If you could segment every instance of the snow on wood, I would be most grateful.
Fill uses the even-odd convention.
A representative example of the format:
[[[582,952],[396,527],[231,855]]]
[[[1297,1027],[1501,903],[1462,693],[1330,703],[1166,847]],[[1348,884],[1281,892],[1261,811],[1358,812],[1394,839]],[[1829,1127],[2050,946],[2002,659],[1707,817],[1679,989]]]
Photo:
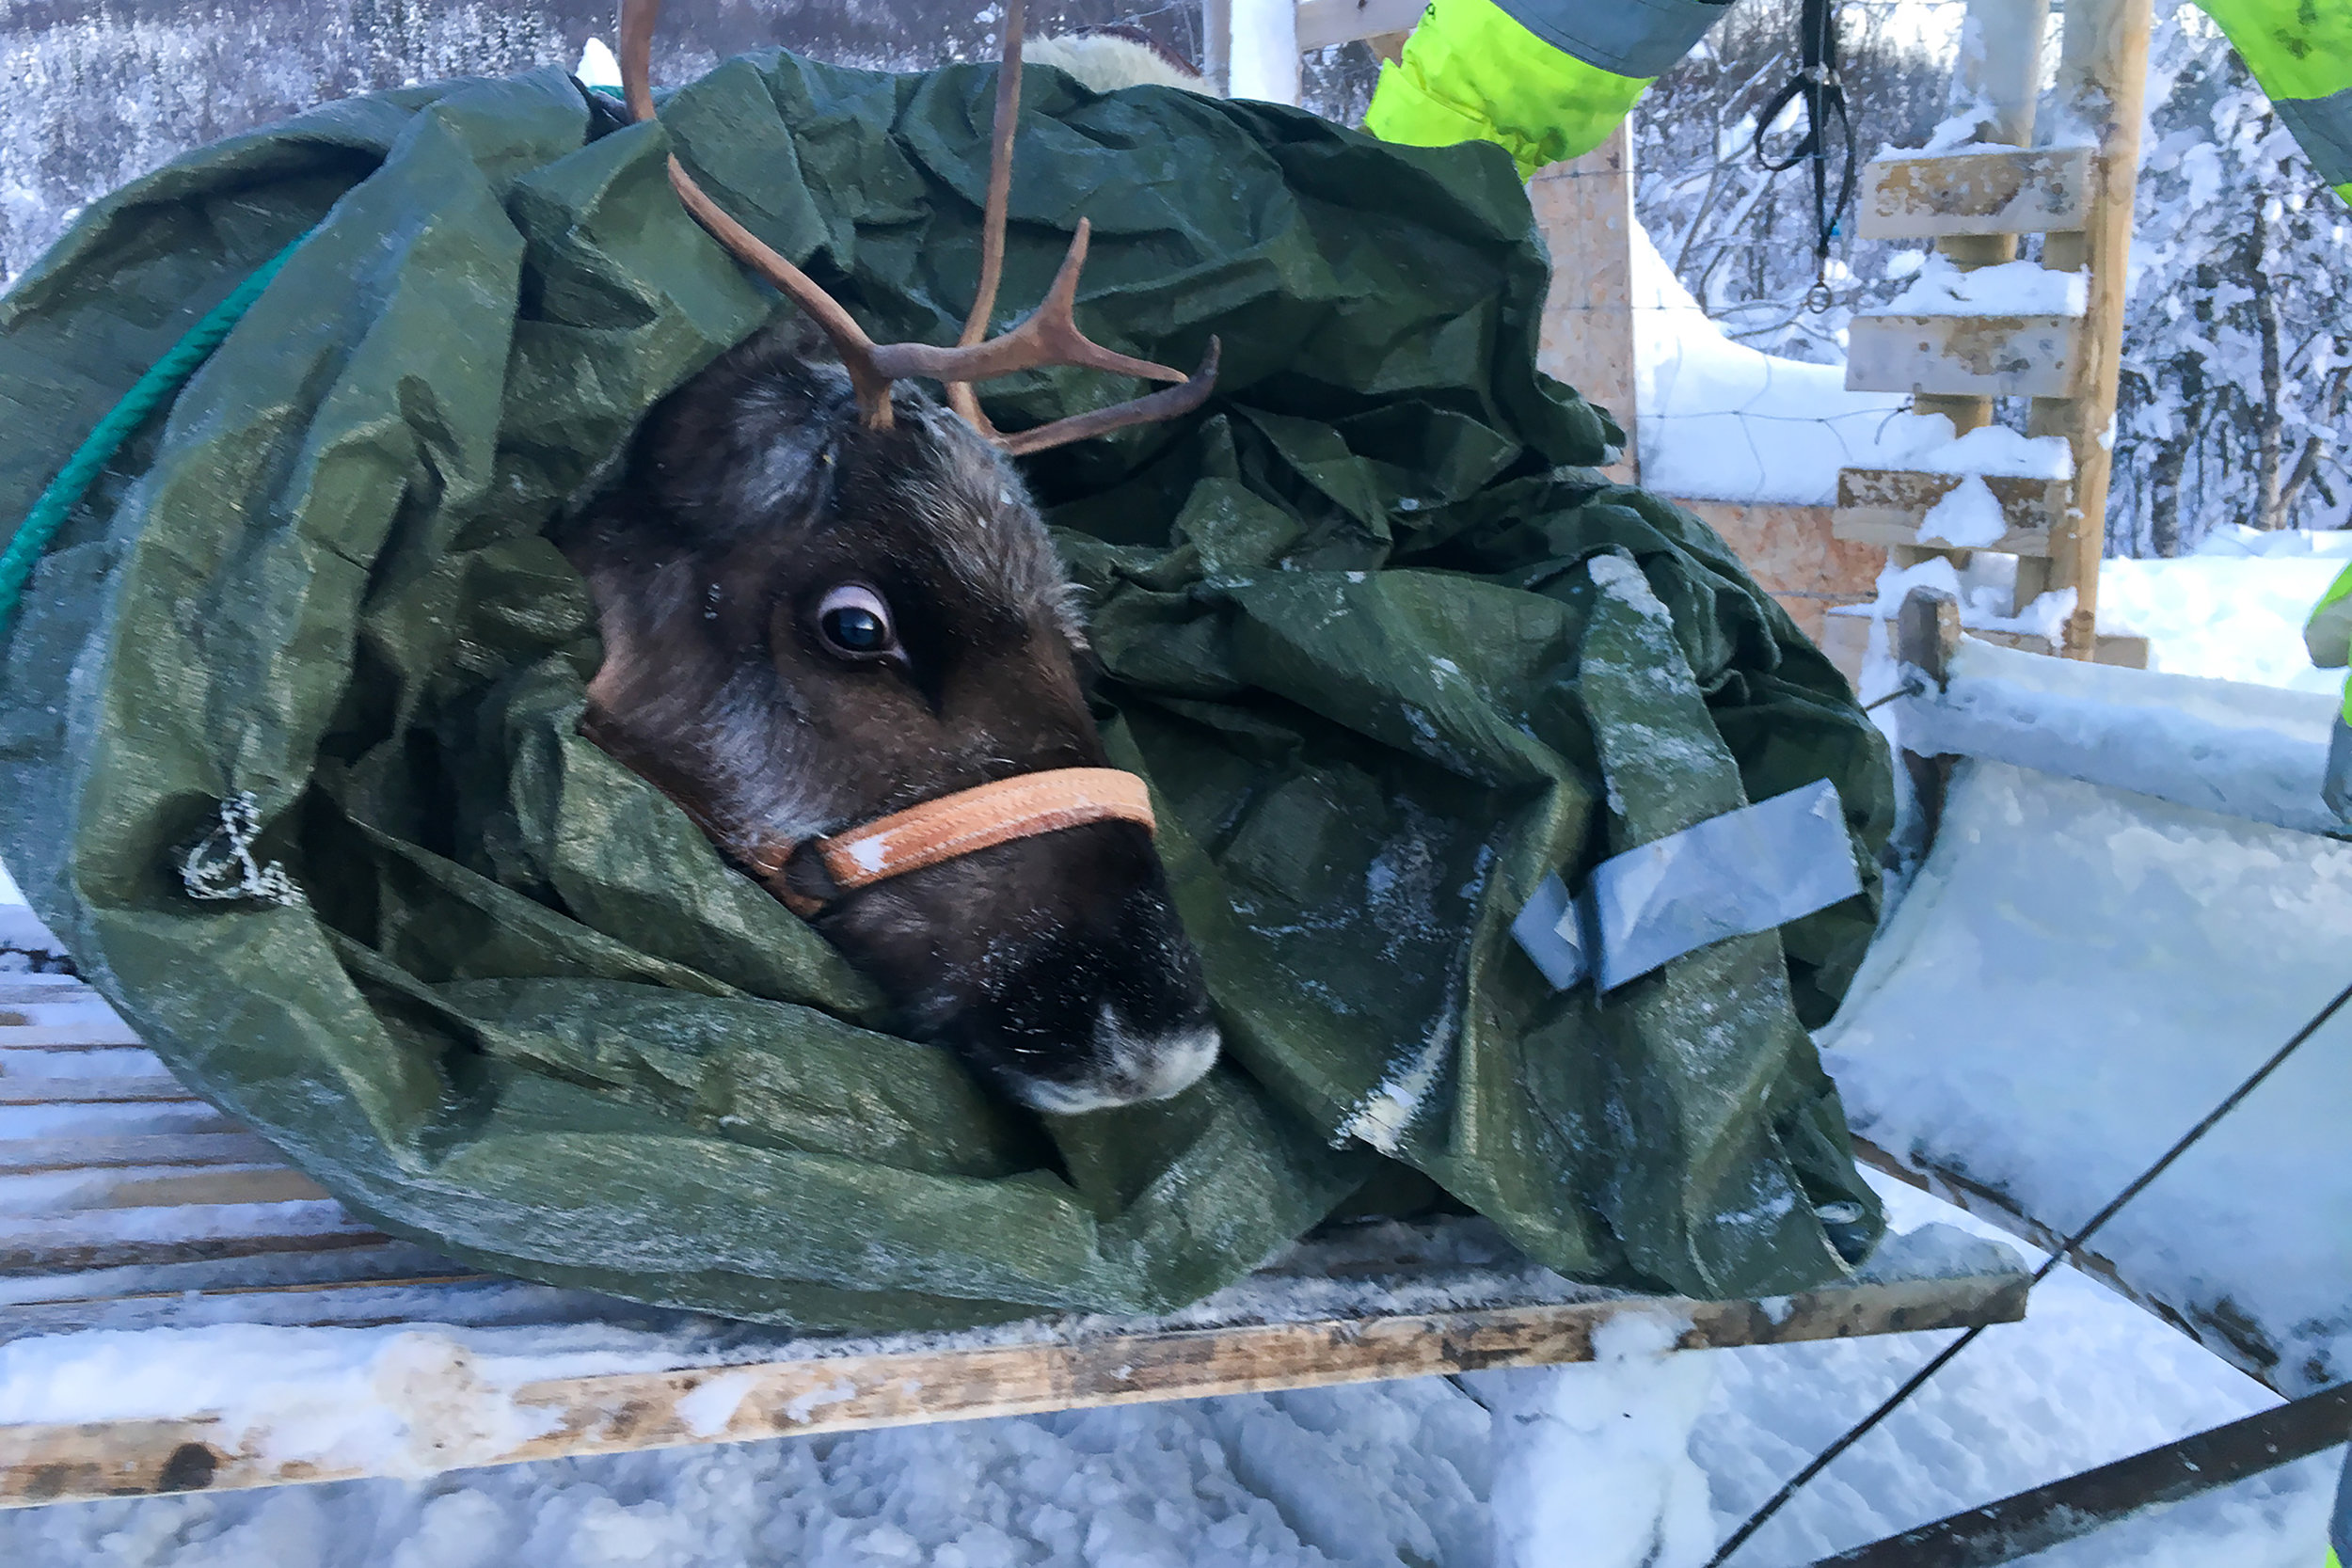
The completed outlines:
[[[1298,0],[1295,8],[1296,46],[1302,52],[1310,52],[1391,33],[1407,33],[1416,27],[1427,7],[1427,0]]]
[[[236,1417],[199,1409],[177,1419],[126,1415],[97,1421],[24,1420],[16,1412],[72,1405],[95,1372],[41,1366],[51,1354],[72,1360],[81,1346],[34,1338],[0,1348],[8,1393],[0,1397],[0,1505],[130,1493],[274,1484],[802,1433],[1588,1360],[1597,1333],[1629,1314],[1660,1324],[1664,1343],[1686,1350],[2011,1322],[2024,1312],[2023,1275],[2012,1270],[1953,1279],[1871,1281],[1762,1303],[1704,1303],[1592,1291],[1582,1300],[1436,1312],[1369,1312],[1282,1322],[1279,1290],[1258,1285],[1262,1320],[1202,1327],[1084,1323],[1036,1343],[921,1345],[919,1336],[867,1352],[812,1345],[775,1359],[646,1371],[606,1370],[517,1381],[449,1329],[389,1331],[354,1342],[346,1329],[285,1329],[249,1346],[256,1357],[288,1357],[294,1376],[275,1387],[288,1402],[314,1406],[323,1389],[313,1362],[338,1350],[362,1362],[374,1397],[353,1402],[324,1428],[277,1419],[262,1388],[245,1387]],[[206,1355],[205,1330],[164,1331],[144,1351],[167,1391],[185,1380],[168,1375],[175,1358]],[[428,1345],[439,1380],[389,1389],[376,1359],[416,1354]],[[731,1381],[723,1415],[696,1394],[721,1376]],[[90,1352],[119,1360],[122,1335]],[[378,1428],[399,1429],[389,1452]],[[306,1337],[343,1335],[322,1349]]]
[[[1884,392],[2072,398],[2079,391],[2083,360],[2079,322],[2067,315],[1877,315],[1857,316],[1851,325],[1845,384],[1851,389]]]
[[[2005,317],[2023,316],[2082,316],[2088,308],[2088,281],[2083,273],[2054,271],[2029,260],[1970,267],[1960,265],[1940,252],[1930,252],[1901,293],[1873,315]]]
[[[1228,97],[1294,104],[1298,102],[1301,80],[1299,21],[1294,0],[1230,0],[1231,33]]]
[[[2090,155],[2087,147],[2033,150],[1990,150],[1932,156],[1914,154],[1870,163],[1863,173],[1857,232],[1864,239],[1939,238],[1963,235],[2038,232],[2079,227],[2087,210]]]
[[[2045,555],[2057,512],[2068,504],[2065,482],[1998,475],[1987,477],[1905,470],[1851,468],[1841,471],[1834,533],[1839,539],[1893,546],[1933,541],[1928,522],[1964,483],[1980,486],[1994,510],[1994,528],[1964,540],[1946,532],[1934,535],[1945,543],[1994,548],[2015,555]]]

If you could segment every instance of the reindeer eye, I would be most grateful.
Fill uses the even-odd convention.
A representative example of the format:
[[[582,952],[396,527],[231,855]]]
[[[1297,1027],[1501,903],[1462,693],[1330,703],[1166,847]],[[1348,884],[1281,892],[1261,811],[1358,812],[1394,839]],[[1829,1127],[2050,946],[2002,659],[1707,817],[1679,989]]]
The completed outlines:
[[[818,633],[829,651],[845,657],[866,659],[890,655],[898,649],[887,605],[877,593],[862,585],[845,584],[830,590],[818,606],[817,620]]]

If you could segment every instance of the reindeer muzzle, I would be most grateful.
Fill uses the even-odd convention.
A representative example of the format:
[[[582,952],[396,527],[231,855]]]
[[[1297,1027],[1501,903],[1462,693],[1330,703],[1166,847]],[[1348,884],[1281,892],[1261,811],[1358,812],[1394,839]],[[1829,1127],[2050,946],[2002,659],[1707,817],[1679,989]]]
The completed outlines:
[[[1154,833],[1157,826],[1145,783],[1135,774],[1115,768],[1072,768],[1025,774],[953,793],[826,838],[761,847],[743,860],[773,895],[804,919],[820,911],[833,897],[1004,843],[1103,820],[1128,820]],[[816,896],[790,882],[792,863],[803,855],[812,856],[832,886],[829,896]]]

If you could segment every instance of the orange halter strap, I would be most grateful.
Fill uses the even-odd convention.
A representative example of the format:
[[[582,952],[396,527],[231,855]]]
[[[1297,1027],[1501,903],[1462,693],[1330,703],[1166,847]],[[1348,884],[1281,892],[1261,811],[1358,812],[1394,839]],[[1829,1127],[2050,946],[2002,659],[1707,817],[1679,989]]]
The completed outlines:
[[[787,863],[804,847],[812,850],[841,894],[1014,840],[1102,820],[1125,820],[1155,833],[1156,824],[1145,783],[1134,773],[1104,768],[1072,768],[1025,774],[956,792],[825,838],[801,843],[774,842],[756,846],[741,859],[777,898],[804,918],[818,912],[825,903],[789,887],[785,874]]]

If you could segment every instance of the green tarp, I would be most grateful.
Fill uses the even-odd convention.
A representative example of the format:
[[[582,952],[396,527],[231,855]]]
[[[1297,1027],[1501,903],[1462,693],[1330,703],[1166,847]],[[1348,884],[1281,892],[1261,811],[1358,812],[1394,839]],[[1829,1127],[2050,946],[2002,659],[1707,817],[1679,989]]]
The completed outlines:
[[[1509,160],[1491,148],[1391,149],[1299,112],[1146,88],[1099,96],[1034,71],[1020,137],[1006,301],[1037,299],[1082,214],[1096,227],[1079,317],[1103,341],[1177,365],[1222,336],[1224,376],[1204,414],[1046,454],[1029,471],[1093,609],[1114,757],[1148,775],[1163,808],[1162,847],[1222,1016],[1227,1062],[1172,1103],[1055,1119],[993,1099],[944,1053],[886,1035],[881,999],[807,927],[719,860],[675,808],[574,733],[597,648],[583,586],[542,531],[596,488],[647,406],[782,308],[678,210],[660,163],[673,142],[727,208],[848,295],[879,335],[951,341],[972,291],[993,68],[892,77],[771,55],[726,63],[637,128],[557,71],[359,98],[190,156],[100,203],[0,305],[0,517],[19,517],[83,435],[189,324],[289,241],[310,235],[228,341],[93,491],[33,580],[0,689],[1,847],[35,904],[174,1071],[275,1142],[360,1215],[474,1264],[652,1301],[844,1329],[979,1323],[1044,1308],[1160,1310],[1229,1282],[1361,1191],[1401,1193],[1418,1169],[1564,1274],[1713,1296],[1783,1293],[1835,1278],[1873,1236],[1879,1220],[1804,1030],[1833,1008],[1871,930],[1876,892],[1768,935],[1719,942],[1608,997],[1551,993],[1505,930],[1538,879],[1823,776],[1836,782],[1867,869],[1891,815],[1883,750],[1828,665],[1701,524],[1592,472],[1614,427],[1533,366],[1546,264]],[[246,792],[307,906],[192,900],[179,859]],[[1019,426],[1135,388],[1061,371],[990,387],[998,422]],[[1584,562],[1600,551],[1634,561],[1653,591],[1597,587]]]

